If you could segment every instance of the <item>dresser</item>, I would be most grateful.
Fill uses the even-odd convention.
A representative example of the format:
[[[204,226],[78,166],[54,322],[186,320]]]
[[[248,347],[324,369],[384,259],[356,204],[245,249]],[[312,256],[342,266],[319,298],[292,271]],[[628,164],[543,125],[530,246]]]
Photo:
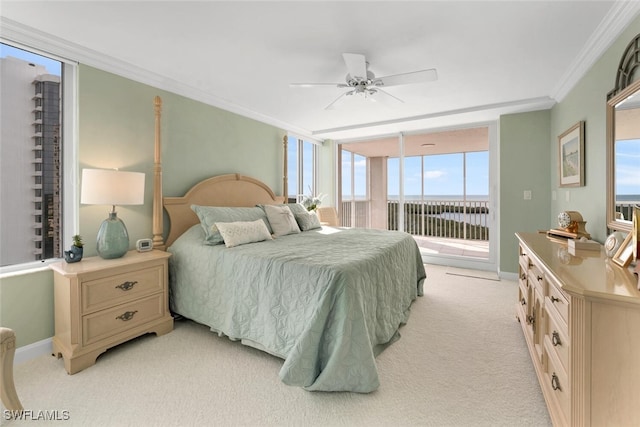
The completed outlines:
[[[161,335],[173,330],[173,319],[170,314],[168,304],[168,252],[154,250],[147,252],[130,251],[121,258],[107,260],[97,257],[84,258],[78,263],[57,262],[50,266],[54,273],[55,335],[53,339],[53,354],[64,359],[65,368],[69,374],[74,374],[94,364],[98,356],[109,348],[144,334],[152,332]]]
[[[640,426],[640,293],[637,289],[637,278],[627,269],[622,269],[606,257],[602,248],[598,251],[580,250],[570,252],[565,241],[553,239],[542,233],[516,233],[519,244],[519,277],[516,315],[521,324],[534,367],[554,426]]]

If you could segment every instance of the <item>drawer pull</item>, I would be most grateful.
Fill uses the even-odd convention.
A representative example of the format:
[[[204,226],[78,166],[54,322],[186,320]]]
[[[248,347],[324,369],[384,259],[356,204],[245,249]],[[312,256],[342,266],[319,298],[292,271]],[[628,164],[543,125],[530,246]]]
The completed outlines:
[[[527,315],[526,319],[528,324],[534,325],[535,323],[535,316],[531,315]]]
[[[541,276],[537,276],[537,280],[540,281],[544,280],[543,279],[543,277]]]
[[[552,295],[551,298],[550,297],[552,303],[555,303],[560,301],[559,298],[556,297]]]
[[[560,390],[561,392],[560,382],[559,384],[559,379],[555,372],[553,372],[551,379],[551,383],[553,390]]]
[[[520,278],[521,280],[525,280],[526,278],[526,274],[522,273],[524,274],[521,274]]]
[[[522,298],[521,303],[523,306],[526,305],[526,301],[525,298]]]
[[[558,332],[554,330],[552,334],[552,342],[553,346],[563,345],[562,344],[559,334]]]
[[[138,282],[136,281],[127,281],[119,285],[115,286],[115,288],[118,288],[124,291],[128,291],[132,289]]]
[[[137,312],[137,310],[135,311],[128,311],[119,316],[118,316],[115,318],[124,321],[128,321],[132,319]]]

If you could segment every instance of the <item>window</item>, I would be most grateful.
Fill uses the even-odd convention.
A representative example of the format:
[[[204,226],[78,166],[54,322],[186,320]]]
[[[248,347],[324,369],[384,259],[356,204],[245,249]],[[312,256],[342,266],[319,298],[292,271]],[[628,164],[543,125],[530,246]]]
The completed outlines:
[[[63,196],[62,187],[64,170],[61,166],[75,155],[72,142],[73,114],[64,114],[73,111],[75,89],[74,85],[75,65],[31,49],[22,49],[7,43],[0,43],[0,57],[1,91],[0,109],[3,113],[0,117],[0,264],[1,272],[27,268],[34,262],[60,257],[63,252],[65,235],[63,224],[75,224],[77,210],[73,202],[75,195],[70,193]],[[63,218],[62,212],[68,212],[68,218]]]
[[[288,188],[287,190],[289,202],[297,202],[301,200],[303,195],[315,195],[317,190],[316,177],[316,143],[302,139],[295,136],[289,135],[287,149],[287,166]]]

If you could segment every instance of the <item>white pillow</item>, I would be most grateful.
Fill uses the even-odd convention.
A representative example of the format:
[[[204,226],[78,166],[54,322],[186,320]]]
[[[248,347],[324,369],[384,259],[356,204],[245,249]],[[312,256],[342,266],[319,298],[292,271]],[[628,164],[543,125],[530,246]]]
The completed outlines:
[[[272,239],[270,234],[262,218],[254,221],[242,221],[226,223],[222,222],[216,222],[215,225],[217,228],[224,241],[225,246],[229,248],[240,245],[249,243],[258,242]]]
[[[264,205],[264,208],[275,237],[296,233],[300,233],[300,229],[290,208],[286,206]]]

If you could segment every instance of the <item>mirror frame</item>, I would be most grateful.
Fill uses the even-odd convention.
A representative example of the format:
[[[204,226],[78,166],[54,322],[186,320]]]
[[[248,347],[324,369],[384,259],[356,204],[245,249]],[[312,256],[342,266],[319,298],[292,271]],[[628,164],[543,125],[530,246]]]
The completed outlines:
[[[606,154],[606,176],[607,180],[606,185],[606,215],[607,227],[612,231],[620,231],[631,232],[632,228],[632,220],[620,220],[615,218],[615,106],[631,95],[640,92],[640,75],[638,80],[634,81],[634,74],[640,66],[640,59],[638,53],[640,50],[640,33],[632,39],[622,56],[617,72],[616,79],[616,87],[607,94],[606,117],[606,141],[607,145]]]

